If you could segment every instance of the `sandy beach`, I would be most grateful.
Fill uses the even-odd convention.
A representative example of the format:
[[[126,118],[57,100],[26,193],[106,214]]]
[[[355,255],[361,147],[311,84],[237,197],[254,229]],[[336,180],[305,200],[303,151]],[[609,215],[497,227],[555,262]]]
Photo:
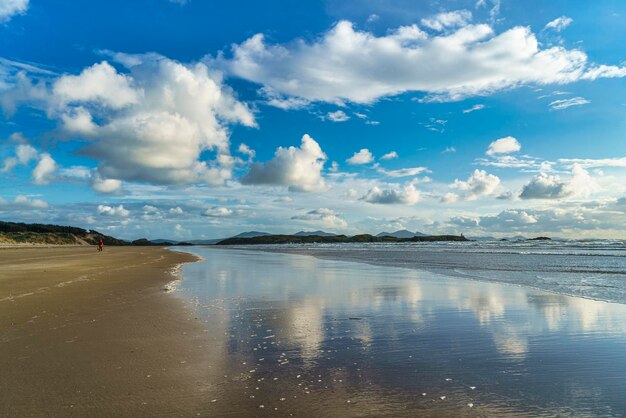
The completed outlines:
[[[0,416],[117,416],[194,415],[201,407],[201,394],[212,380],[202,362],[208,357],[201,355],[207,338],[193,311],[180,299],[166,291],[168,283],[175,279],[174,270],[179,264],[195,261],[194,256],[158,248],[108,247],[101,255],[92,247],[59,247],[28,249],[0,249],[0,386]]]

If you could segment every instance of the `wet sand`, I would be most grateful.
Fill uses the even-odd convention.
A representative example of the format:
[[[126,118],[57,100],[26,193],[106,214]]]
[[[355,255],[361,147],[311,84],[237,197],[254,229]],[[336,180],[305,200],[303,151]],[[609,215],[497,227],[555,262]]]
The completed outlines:
[[[207,401],[203,395],[213,380],[208,363],[206,334],[192,309],[181,299],[166,291],[168,283],[176,278],[174,269],[180,264],[195,261],[197,257],[160,248],[124,247],[107,247],[101,255],[92,247],[0,249],[0,416],[117,416],[196,415]]]
[[[213,355],[212,365],[218,380],[207,393],[216,409],[203,411],[206,416],[313,416],[318,417],[413,416],[622,416],[626,415],[626,305],[566,296],[525,287],[463,279],[417,270],[315,258],[310,256],[210,247],[188,249],[204,258],[203,262],[185,265],[179,294],[195,303],[199,316],[208,329]]]

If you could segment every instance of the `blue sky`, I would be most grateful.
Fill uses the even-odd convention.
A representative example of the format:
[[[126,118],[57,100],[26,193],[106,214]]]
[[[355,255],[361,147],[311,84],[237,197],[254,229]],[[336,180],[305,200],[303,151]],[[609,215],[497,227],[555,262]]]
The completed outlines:
[[[251,229],[285,233],[318,229],[352,234],[405,228],[430,233],[503,236],[511,235],[624,238],[626,230],[626,108],[625,3],[617,1],[514,2],[509,0],[408,1],[228,2],[219,5],[197,0],[75,3],[28,0],[0,0],[0,160],[0,213],[3,220],[68,224],[99,230],[124,238],[205,238],[226,236]]]

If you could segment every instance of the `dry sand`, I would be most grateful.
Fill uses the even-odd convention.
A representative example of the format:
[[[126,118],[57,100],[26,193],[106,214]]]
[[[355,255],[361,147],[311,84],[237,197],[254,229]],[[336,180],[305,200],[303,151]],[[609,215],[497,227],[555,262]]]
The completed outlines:
[[[182,263],[195,261],[194,256],[158,248],[138,247],[108,247],[100,255],[94,247],[0,249],[0,416],[152,416],[193,415],[207,408],[205,394],[211,387],[212,377],[208,372],[207,335],[191,307],[176,296],[166,291],[167,284],[176,278],[174,269]]]

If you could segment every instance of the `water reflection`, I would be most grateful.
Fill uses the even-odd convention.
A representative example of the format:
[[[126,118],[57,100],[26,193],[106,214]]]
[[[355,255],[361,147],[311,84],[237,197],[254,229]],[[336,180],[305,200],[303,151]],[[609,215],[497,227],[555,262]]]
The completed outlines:
[[[211,349],[215,368],[226,377],[208,396],[231,400],[229,413],[246,413],[260,406],[305,415],[332,410],[355,414],[376,411],[396,416],[421,411],[461,414],[590,414],[626,415],[626,401],[622,395],[626,388],[626,306],[564,296],[521,287],[456,279],[427,272],[319,259],[306,256],[206,248],[195,250],[207,261],[185,266],[181,293],[195,302],[216,343]]]

